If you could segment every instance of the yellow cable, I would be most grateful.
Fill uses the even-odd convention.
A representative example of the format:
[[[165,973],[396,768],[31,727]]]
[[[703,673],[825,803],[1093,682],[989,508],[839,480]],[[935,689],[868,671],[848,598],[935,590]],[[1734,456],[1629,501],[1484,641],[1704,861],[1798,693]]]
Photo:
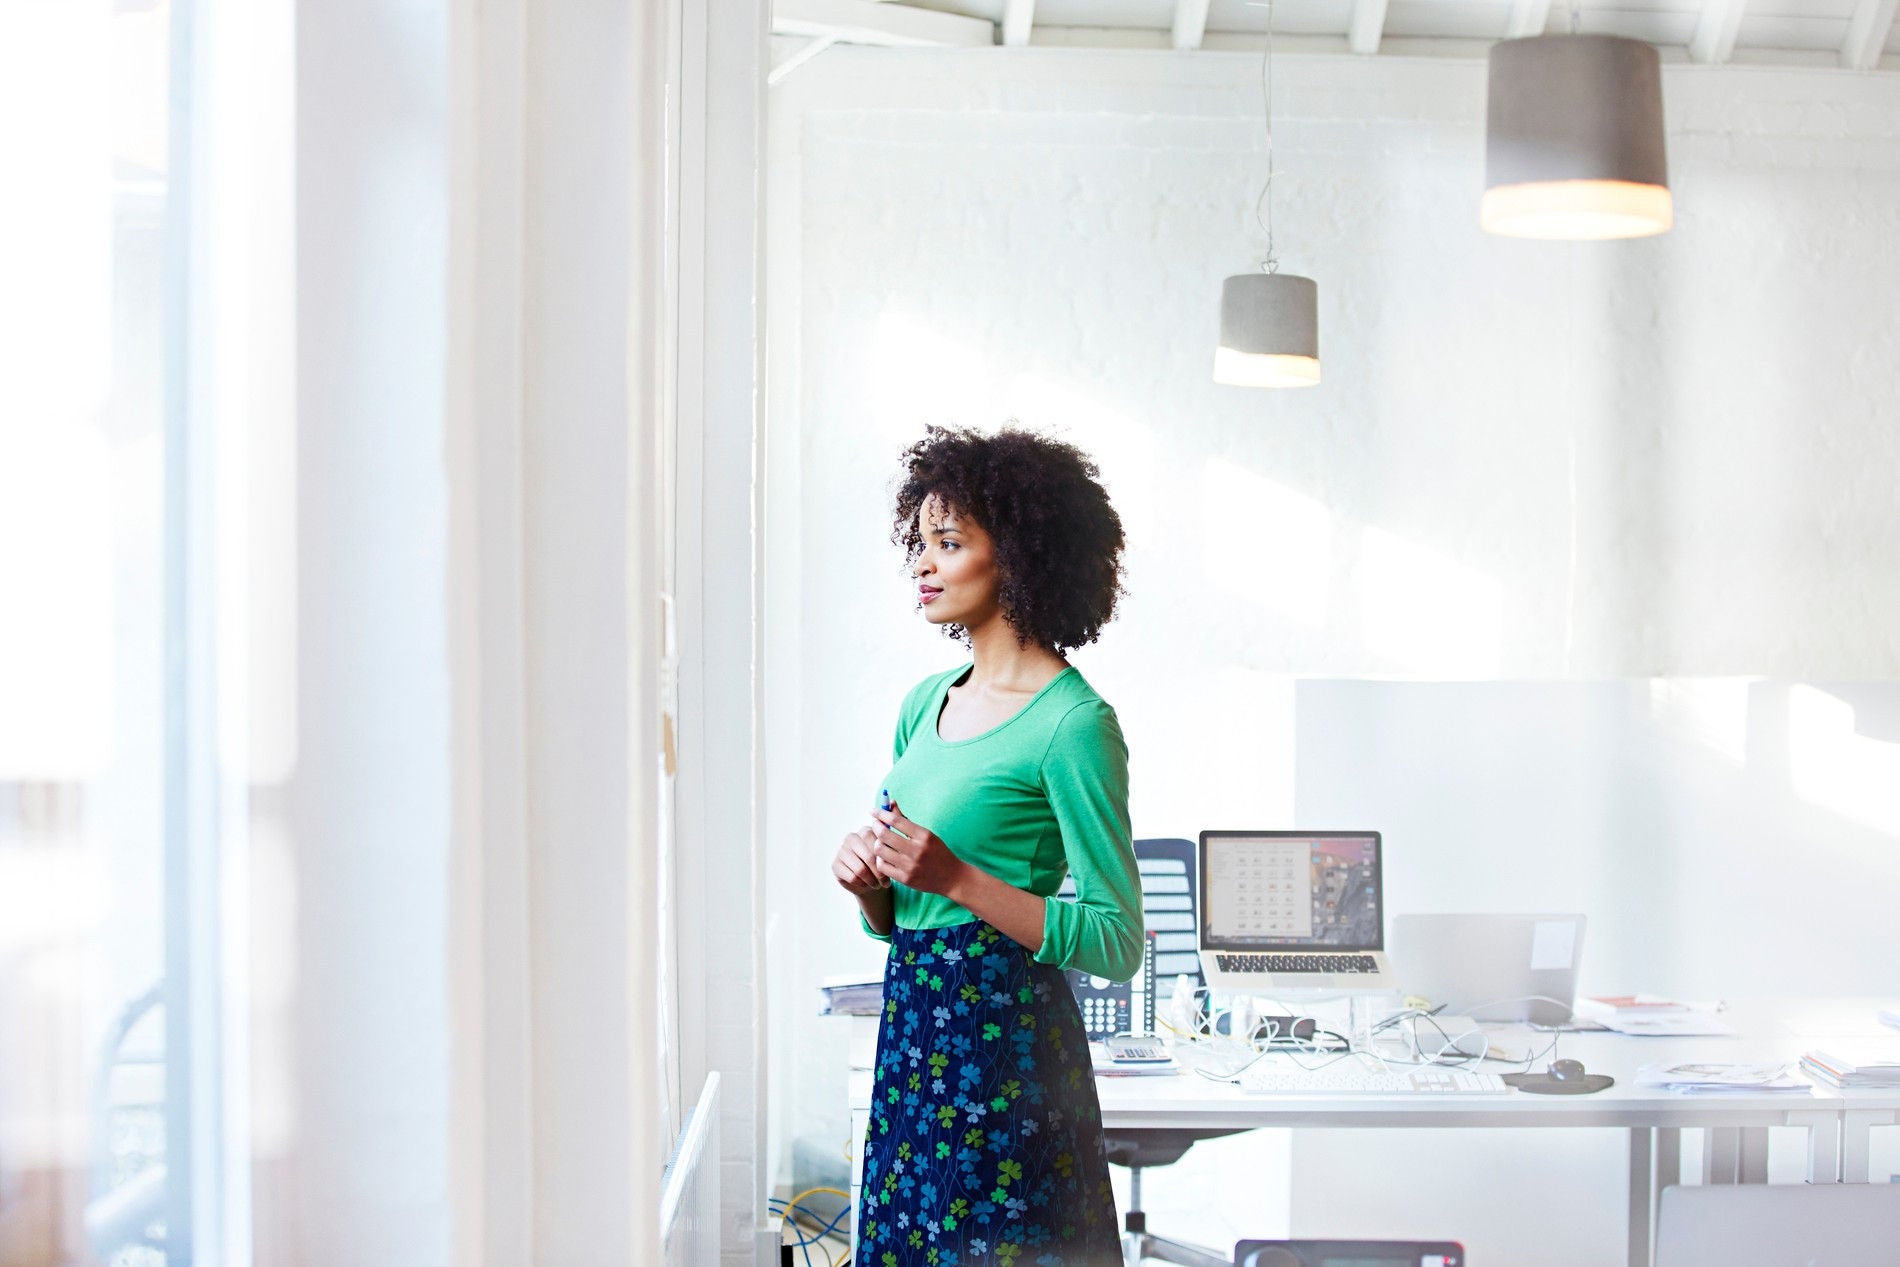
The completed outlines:
[[[806,1197],[816,1193],[825,1193],[839,1196],[849,1203],[850,1197],[847,1192],[827,1186],[809,1188],[785,1202],[785,1208],[781,1212],[781,1222],[780,1235],[782,1244],[785,1223],[790,1220],[795,1212],[793,1208]],[[848,1242],[844,1253],[850,1254]],[[824,1224],[821,1223],[818,1230],[822,1231]],[[835,1263],[829,1267],[838,1267]]]
[[[786,1203],[788,1209],[803,1200],[804,1197],[817,1193],[826,1193],[840,1196],[848,1202],[850,1198],[847,1192],[831,1187],[812,1187],[792,1198]]]

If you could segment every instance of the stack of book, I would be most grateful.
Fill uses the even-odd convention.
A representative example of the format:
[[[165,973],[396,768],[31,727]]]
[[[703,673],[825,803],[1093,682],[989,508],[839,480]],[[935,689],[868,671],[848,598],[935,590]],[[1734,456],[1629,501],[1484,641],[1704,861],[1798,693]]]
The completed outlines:
[[[1847,1044],[1830,1042],[1828,1050],[1816,1049],[1803,1054],[1801,1068],[1812,1077],[1838,1088],[1900,1088],[1900,1046],[1884,1042],[1876,1044]]]
[[[854,975],[825,976],[820,987],[824,1002],[820,1015],[873,1015],[880,1011],[882,1004],[882,978],[868,980]]]

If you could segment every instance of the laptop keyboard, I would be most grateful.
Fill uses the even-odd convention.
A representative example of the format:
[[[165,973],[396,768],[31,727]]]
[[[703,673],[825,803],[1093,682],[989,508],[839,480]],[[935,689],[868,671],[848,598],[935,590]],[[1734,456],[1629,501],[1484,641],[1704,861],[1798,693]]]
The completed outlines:
[[[1216,953],[1214,957],[1218,969],[1225,972],[1297,973],[1374,973],[1378,970],[1375,958],[1368,954],[1237,953]]]

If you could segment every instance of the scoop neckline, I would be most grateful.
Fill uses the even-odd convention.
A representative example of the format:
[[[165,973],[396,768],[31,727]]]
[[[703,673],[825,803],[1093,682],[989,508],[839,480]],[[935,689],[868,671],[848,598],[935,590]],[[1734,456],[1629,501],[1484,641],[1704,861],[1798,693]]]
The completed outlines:
[[[1043,695],[1066,675],[1077,670],[1075,665],[1069,664],[1047,682],[1015,713],[989,730],[965,739],[950,741],[943,738],[938,729],[942,710],[946,703],[948,690],[974,668],[973,661],[946,677],[936,697],[936,702],[930,714],[930,730],[933,740],[941,747],[958,747],[981,741],[1005,729],[1033,708]]]

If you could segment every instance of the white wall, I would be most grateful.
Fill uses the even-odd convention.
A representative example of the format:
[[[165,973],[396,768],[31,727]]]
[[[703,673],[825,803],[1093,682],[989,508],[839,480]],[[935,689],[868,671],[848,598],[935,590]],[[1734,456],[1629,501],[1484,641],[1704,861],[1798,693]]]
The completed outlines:
[[[826,865],[886,769],[897,700],[917,678],[962,656],[914,613],[886,514],[899,451],[930,421],[1050,426],[1095,455],[1130,533],[1128,605],[1100,642],[1074,658],[1125,719],[1137,836],[1352,817],[1390,832],[1394,910],[1587,904],[1594,982],[1739,994],[1852,956],[1867,989],[1900,940],[1857,896],[1843,921],[1812,872],[1797,875],[1802,902],[1777,904],[1801,858],[1827,858],[1867,894],[1900,884],[1900,824],[1881,798],[1895,768],[1900,546],[1890,388],[1900,368],[1890,295],[1900,276],[1900,76],[1672,65],[1664,73],[1677,227],[1652,241],[1531,244],[1481,234],[1483,63],[1393,58],[1276,57],[1276,236],[1285,268],[1319,280],[1324,385],[1275,395],[1210,382],[1220,278],[1251,267],[1263,242],[1252,216],[1265,166],[1258,56],[989,49],[957,54],[833,49],[774,89],[768,252],[768,853],[778,975],[772,1035],[785,1093],[774,1102],[773,1156],[788,1183],[797,1144],[835,1152],[844,1135],[842,1034],[814,1013],[818,976],[881,962]],[[1215,1169],[1206,1146],[1147,1185],[1158,1225],[1193,1214],[1214,1245],[1286,1217],[1201,1199]],[[1583,1134],[1552,1155],[1551,1192],[1619,1183],[1620,1142]],[[1512,1222],[1508,1196],[1468,1243],[1520,1262],[1537,1229]],[[1285,1144],[1265,1133],[1221,1146],[1284,1173]],[[1575,1262],[1616,1254],[1623,1232],[1614,1221],[1575,1241]],[[1780,948],[1750,938],[1744,910],[1797,936]],[[1554,804],[1558,831],[1526,836],[1539,808]],[[1474,1136],[1472,1174],[1503,1145]],[[1375,1172],[1396,1193],[1408,1172]]]
[[[1628,682],[1455,683],[1301,682],[1292,707],[1298,759],[1295,800],[1301,823],[1376,824],[1388,834],[1388,908],[1394,912],[1579,908],[1590,916],[1580,988],[1597,994],[1649,990],[1696,998],[1808,993],[1878,994],[1891,989],[1900,938],[1887,917],[1900,823],[1900,683],[1811,684],[1725,679],[1660,679]]]

